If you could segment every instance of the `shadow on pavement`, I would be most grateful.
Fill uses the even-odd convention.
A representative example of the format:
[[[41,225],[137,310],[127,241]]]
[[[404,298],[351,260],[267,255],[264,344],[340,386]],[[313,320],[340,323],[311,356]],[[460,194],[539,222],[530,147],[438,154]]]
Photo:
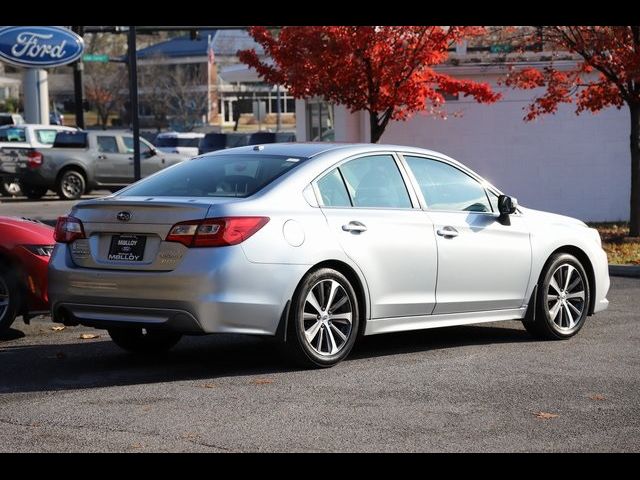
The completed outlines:
[[[25,333],[21,331],[13,328],[10,328],[4,332],[0,333],[0,342],[5,341],[14,340],[25,337]]]
[[[100,340],[75,343],[13,346],[0,349],[0,393],[34,392],[43,391],[95,388],[127,385],[279,373],[300,370],[286,358],[276,340],[232,335],[217,335],[185,338],[170,352],[162,356],[144,357],[127,354],[109,341],[106,332],[100,332]],[[367,358],[418,352],[469,345],[528,342],[533,341],[523,329],[487,326],[465,326],[440,329],[397,333],[360,338],[346,362]]]

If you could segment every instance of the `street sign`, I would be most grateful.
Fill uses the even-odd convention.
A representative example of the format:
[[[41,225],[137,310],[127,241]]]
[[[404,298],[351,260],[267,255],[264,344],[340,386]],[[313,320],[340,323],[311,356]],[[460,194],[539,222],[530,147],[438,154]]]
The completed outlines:
[[[81,58],[85,62],[94,62],[105,63],[109,62],[109,55],[105,54],[86,54]]]
[[[41,68],[54,67],[69,64],[81,57],[84,49],[84,43],[82,38],[73,32],[65,28],[53,26],[10,26],[0,28],[0,60],[19,66],[33,68]]]

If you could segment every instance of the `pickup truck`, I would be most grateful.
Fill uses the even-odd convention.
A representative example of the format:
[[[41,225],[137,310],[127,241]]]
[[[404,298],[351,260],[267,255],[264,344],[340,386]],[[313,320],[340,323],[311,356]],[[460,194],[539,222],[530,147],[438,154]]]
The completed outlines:
[[[11,156],[11,151],[15,149],[46,148],[51,148],[54,142],[57,133],[61,131],[76,131],[77,128],[54,125],[26,124],[21,124],[17,125],[6,125],[0,127],[0,194],[4,196],[15,196],[20,195],[20,187],[18,181],[14,178],[15,171],[5,171],[1,165],[1,161],[4,152],[7,156]]]
[[[52,149],[39,149],[15,150],[12,159],[0,158],[2,164],[14,165],[15,174],[18,178],[23,192],[28,198],[39,199],[50,189],[55,190],[60,198],[66,200],[76,200],[93,189],[102,188],[116,191],[134,181],[133,137],[130,131],[93,130],[89,131],[63,132],[57,134]],[[161,152],[141,137],[140,142],[141,164],[141,176],[144,177],[191,157]]]

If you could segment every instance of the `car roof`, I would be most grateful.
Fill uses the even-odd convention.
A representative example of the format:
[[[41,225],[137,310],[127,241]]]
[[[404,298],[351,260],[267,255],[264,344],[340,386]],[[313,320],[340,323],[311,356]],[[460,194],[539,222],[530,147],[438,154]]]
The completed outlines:
[[[208,156],[230,154],[244,154],[254,152],[260,152],[266,154],[311,158],[320,154],[342,151],[351,155],[362,153],[381,151],[396,151],[432,155],[442,157],[449,159],[449,157],[441,153],[431,150],[416,147],[386,144],[358,143],[320,142],[284,142],[280,143],[275,143],[252,145],[217,151],[206,154]]]

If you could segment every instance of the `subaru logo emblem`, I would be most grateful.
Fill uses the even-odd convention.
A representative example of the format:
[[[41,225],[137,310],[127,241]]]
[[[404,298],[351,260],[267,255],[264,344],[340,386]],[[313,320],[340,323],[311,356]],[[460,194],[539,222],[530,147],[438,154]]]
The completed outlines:
[[[116,217],[118,221],[126,222],[130,220],[131,216],[130,212],[124,211],[120,212],[119,212]]]

